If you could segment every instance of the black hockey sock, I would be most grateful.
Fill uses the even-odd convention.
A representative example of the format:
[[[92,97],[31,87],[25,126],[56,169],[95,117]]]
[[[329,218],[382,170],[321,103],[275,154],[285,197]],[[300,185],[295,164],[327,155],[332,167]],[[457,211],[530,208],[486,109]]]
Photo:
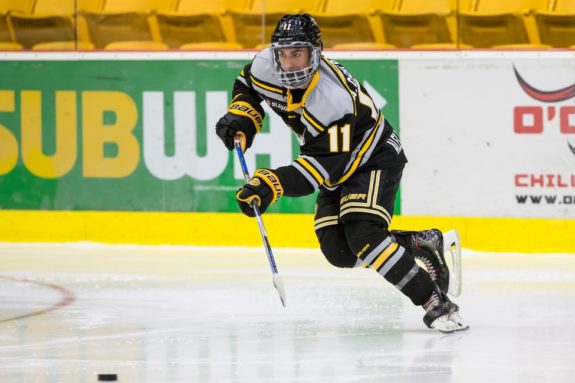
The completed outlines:
[[[394,242],[389,237],[372,251],[360,257],[369,267],[375,270],[404,294],[416,305],[422,305],[428,300],[432,293],[434,284],[429,274],[423,269],[417,265],[412,254],[402,246]]]

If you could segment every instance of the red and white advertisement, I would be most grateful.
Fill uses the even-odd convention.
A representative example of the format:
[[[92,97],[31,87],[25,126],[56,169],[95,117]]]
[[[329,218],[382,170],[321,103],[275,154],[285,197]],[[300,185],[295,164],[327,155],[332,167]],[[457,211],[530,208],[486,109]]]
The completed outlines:
[[[473,58],[410,60],[400,60],[400,102],[401,136],[409,161],[405,171],[402,187],[402,215],[468,216],[485,217],[526,217],[575,218],[575,60],[571,58],[542,58],[508,55],[503,58]]]

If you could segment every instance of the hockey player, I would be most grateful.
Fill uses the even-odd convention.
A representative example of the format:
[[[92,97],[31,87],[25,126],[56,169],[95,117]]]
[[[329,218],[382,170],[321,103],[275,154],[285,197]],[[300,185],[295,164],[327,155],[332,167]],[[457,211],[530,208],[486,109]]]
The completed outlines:
[[[270,47],[258,52],[252,62],[246,65],[234,83],[232,100],[227,113],[216,123],[216,132],[230,151],[234,148],[234,136],[241,135],[245,150],[250,147],[263,122],[264,111],[260,104],[263,100],[281,117],[299,139],[301,155],[289,165],[273,169],[257,169],[251,180],[238,190],[236,197],[242,212],[253,217],[252,201],[256,201],[262,213],[282,196],[298,197],[310,194],[319,188],[315,218],[315,231],[323,254],[332,265],[346,268],[371,267],[416,304],[422,306],[426,312],[423,319],[427,326],[443,332],[451,332],[468,328],[459,315],[458,308],[446,295],[449,282],[449,272],[444,261],[442,233],[436,229],[419,232],[389,231],[396,193],[407,161],[399,139],[366,90],[343,66],[323,56],[320,30],[315,20],[307,13],[282,16],[273,33]],[[425,269],[416,264],[416,258],[421,260]]]

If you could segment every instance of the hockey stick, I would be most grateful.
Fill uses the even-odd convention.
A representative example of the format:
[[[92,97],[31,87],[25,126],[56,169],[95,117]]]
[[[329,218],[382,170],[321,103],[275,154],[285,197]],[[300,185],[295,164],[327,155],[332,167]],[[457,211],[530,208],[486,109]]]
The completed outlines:
[[[252,205],[258,224],[264,247],[273,276],[273,283],[280,296],[281,302],[285,308],[286,305],[285,291],[283,281],[278,272],[275,261],[267,235],[259,208],[259,207],[255,201],[253,201]],[[234,147],[242,169],[244,179],[246,183],[250,181],[250,175],[245,160],[241,146],[241,139],[239,135],[234,136]]]

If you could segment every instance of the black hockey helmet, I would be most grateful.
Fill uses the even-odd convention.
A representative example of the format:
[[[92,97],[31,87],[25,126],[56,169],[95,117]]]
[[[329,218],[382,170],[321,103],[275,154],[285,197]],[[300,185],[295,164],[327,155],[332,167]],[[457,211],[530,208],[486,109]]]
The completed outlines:
[[[317,23],[313,17],[306,13],[302,14],[292,14],[284,15],[279,21],[272,35],[271,42],[271,49],[274,64],[275,74],[279,81],[285,86],[289,88],[294,88],[304,86],[312,79],[319,66],[320,58],[323,45],[321,38],[321,32]],[[306,68],[300,70],[288,72],[282,69],[279,60],[279,53],[281,49],[290,48],[300,48],[305,47],[309,49],[310,55],[310,65]]]
[[[304,14],[284,15],[279,21],[272,35],[271,44],[286,44],[294,42],[306,42],[315,47],[322,48],[321,33],[318,25],[314,18],[305,12]]]

